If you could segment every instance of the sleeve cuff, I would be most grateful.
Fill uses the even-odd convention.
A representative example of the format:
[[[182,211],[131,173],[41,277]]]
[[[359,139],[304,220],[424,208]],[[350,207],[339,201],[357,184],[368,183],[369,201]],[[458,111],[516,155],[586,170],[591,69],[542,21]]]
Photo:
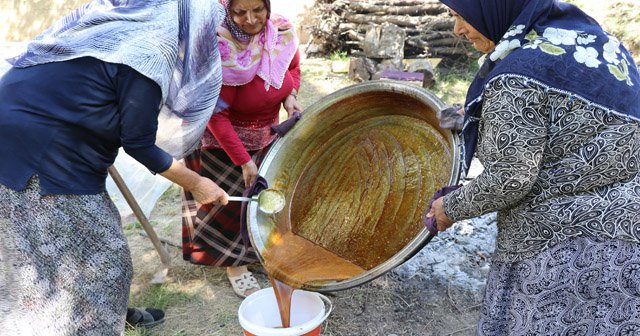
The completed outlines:
[[[139,149],[125,148],[125,152],[142,164],[154,174],[163,172],[170,168],[170,167],[173,162],[173,157],[158,147],[154,145],[155,146]]]

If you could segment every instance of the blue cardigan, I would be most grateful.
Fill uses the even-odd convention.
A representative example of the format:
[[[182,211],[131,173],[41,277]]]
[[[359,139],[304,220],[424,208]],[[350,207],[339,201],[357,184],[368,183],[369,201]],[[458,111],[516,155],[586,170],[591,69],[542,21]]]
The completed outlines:
[[[113,164],[119,148],[123,147],[126,152],[153,172],[162,172],[169,168],[173,158],[155,145],[161,90],[157,84],[126,65],[107,63],[94,58],[84,57],[68,61],[49,63],[20,69],[12,68],[0,80],[0,183],[17,191],[23,190],[32,175],[38,175],[42,194],[96,194],[104,191],[108,167]]]

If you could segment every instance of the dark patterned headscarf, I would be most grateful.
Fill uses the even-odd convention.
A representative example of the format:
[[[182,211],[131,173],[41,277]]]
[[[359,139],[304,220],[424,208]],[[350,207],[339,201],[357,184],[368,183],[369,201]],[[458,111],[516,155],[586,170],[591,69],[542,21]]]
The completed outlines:
[[[251,40],[252,36],[246,33],[241,29],[237,25],[233,20],[231,12],[231,6],[234,0],[221,0],[226,9],[226,15],[224,21],[224,25],[238,41],[247,42]],[[267,19],[269,19],[271,12],[270,0],[262,0],[266,8],[267,12]]]
[[[596,21],[575,6],[556,0],[439,0],[456,12],[484,36],[496,43],[495,49],[489,53],[469,88],[465,104],[465,125],[463,131],[465,146],[465,159],[468,168],[476,146],[484,90],[491,80],[502,74],[510,74],[537,81],[550,88],[566,92],[573,97],[581,98],[598,105],[612,114],[617,114],[640,122],[640,75],[632,56],[617,39],[603,30]]]

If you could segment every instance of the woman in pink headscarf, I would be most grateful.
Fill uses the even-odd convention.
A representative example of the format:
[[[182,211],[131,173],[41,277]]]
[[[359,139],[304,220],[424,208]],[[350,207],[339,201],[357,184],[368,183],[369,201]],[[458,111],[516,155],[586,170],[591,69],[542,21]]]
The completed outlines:
[[[239,195],[257,179],[257,167],[276,135],[272,133],[271,126],[279,124],[279,111],[282,104],[290,116],[302,108],[296,99],[300,81],[298,39],[291,23],[282,16],[271,14],[269,0],[223,0],[227,13],[224,23],[218,30],[219,46],[223,68],[223,87],[220,95],[224,109],[213,116],[202,140],[202,148],[187,159],[187,166],[205,176],[212,179],[231,195]],[[191,194],[185,191],[183,199],[183,258],[195,264],[227,267],[227,274],[235,292],[243,298],[261,288],[245,265],[258,261],[253,248],[244,242],[239,228],[241,203],[233,202],[226,206],[202,206],[195,203]]]

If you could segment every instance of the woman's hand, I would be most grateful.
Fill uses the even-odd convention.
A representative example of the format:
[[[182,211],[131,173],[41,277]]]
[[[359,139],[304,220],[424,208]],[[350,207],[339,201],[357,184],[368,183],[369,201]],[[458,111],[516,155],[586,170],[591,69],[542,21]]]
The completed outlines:
[[[436,224],[438,231],[444,231],[453,225],[454,222],[448,218],[444,210],[443,200],[442,196],[434,201],[428,214],[426,216],[430,218],[435,216]]]
[[[196,184],[190,191],[196,201],[201,204],[219,204],[226,205],[228,202],[228,194],[222,189],[214,182],[208,178],[204,177],[201,177]]]
[[[187,190],[191,192],[195,200],[201,204],[219,204],[226,205],[228,202],[228,194],[209,178],[203,177],[188,168],[182,163],[179,162],[174,159],[169,169],[159,174]]]
[[[295,111],[301,112],[303,111],[303,107],[299,104],[294,94],[290,94],[285,100],[284,103],[284,107],[288,114],[288,116],[291,116]]]
[[[254,161],[252,160],[251,160],[241,166],[245,185],[245,188],[249,188],[255,181],[257,177],[258,173],[258,170],[256,165]]]
[[[462,130],[464,123],[464,118],[465,114],[464,107],[460,104],[455,104],[452,106],[444,109],[438,112],[437,116],[439,120],[440,127],[446,129],[450,129],[460,131]]]

